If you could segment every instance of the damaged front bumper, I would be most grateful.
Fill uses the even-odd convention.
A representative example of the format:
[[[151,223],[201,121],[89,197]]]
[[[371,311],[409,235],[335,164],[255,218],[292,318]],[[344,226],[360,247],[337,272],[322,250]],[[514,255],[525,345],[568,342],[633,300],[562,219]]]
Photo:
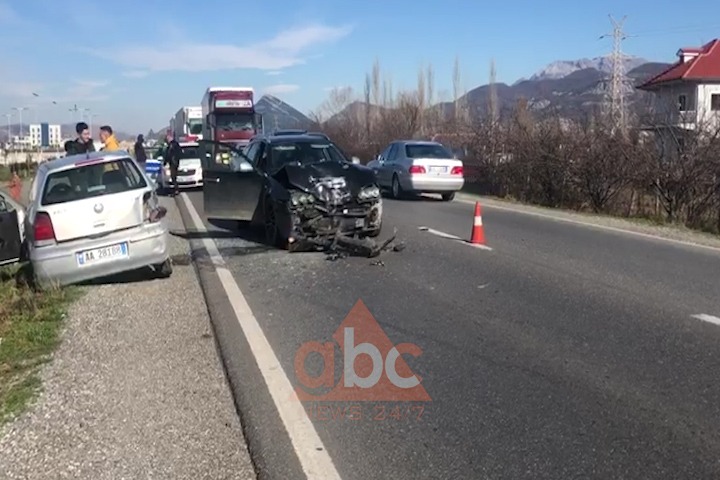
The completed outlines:
[[[315,203],[307,205],[295,205],[290,208],[291,228],[288,238],[291,244],[312,244],[325,246],[330,243],[339,235],[355,237],[371,236],[380,230],[382,223],[382,198],[376,200],[360,203],[355,202],[337,206],[331,206]]]

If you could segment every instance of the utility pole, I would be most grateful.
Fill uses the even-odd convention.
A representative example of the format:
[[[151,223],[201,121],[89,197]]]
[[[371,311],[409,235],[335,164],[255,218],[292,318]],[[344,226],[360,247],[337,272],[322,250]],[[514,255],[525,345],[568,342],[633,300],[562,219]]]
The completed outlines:
[[[610,15],[609,16],[613,29],[612,33],[603,35],[599,38],[603,39],[612,36],[613,40],[612,61],[612,69],[609,92],[610,98],[610,118],[612,122],[613,129],[620,129],[621,132],[625,132],[627,118],[625,107],[625,94],[624,89],[625,85],[624,56],[622,52],[622,41],[628,37],[623,30],[623,26],[627,17],[625,15],[621,20],[617,21]]]
[[[21,153],[24,151],[23,132],[23,120],[22,113],[23,111],[28,109],[28,107],[13,107],[13,110],[17,111],[19,114],[20,127],[19,128],[19,134]]]
[[[76,104],[73,106],[74,107],[67,110],[72,113],[71,118],[73,123],[74,122],[76,121],[76,117],[75,115],[79,110]]]
[[[7,140],[8,148],[10,147],[11,141],[12,132],[11,129],[11,124],[12,114],[10,113],[5,114],[5,115],[7,119]]]

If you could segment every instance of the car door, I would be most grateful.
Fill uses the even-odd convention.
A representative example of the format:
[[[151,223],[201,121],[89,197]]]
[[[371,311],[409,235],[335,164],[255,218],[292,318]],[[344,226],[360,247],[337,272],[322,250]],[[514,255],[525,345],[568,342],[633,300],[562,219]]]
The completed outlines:
[[[383,186],[382,179],[380,172],[385,154],[388,152],[390,147],[388,147],[379,154],[378,154],[376,158],[368,162],[367,166],[375,172],[376,176],[376,180],[381,187]]]
[[[398,157],[400,150],[400,143],[394,143],[391,148],[385,161],[383,167],[383,174],[387,185],[390,186],[392,185],[392,179],[398,168]]]
[[[12,263],[19,261],[22,243],[18,221],[18,213],[0,194],[0,265]]]
[[[380,184],[384,187],[390,187],[392,178],[391,159],[396,147],[396,143],[391,143],[382,155],[379,166],[378,171],[378,176]]]
[[[227,165],[217,165],[211,161],[204,162],[203,175],[204,188],[203,195],[205,216],[210,219],[249,221],[253,219],[263,187],[265,177],[263,173],[255,167],[264,149],[264,143],[259,141],[248,146],[247,155],[254,167],[251,171],[242,171],[236,168],[228,169]]]

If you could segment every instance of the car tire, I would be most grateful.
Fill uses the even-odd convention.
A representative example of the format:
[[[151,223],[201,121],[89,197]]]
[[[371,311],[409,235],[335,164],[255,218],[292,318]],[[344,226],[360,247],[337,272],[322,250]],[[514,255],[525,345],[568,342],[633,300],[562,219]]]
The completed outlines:
[[[455,197],[455,192],[449,192],[451,193],[446,193],[442,194],[442,200],[446,202],[448,202],[452,201]]]
[[[277,213],[274,204],[270,198],[266,198],[264,202],[264,220],[263,227],[264,225],[265,242],[268,246],[275,247],[284,250],[291,250],[289,247],[289,243],[287,237],[283,239],[277,224]]]
[[[393,175],[391,190],[393,199],[398,199],[402,198],[403,194],[402,186],[400,184],[397,174]]]
[[[162,263],[154,266],[154,269],[158,278],[168,278],[172,275],[173,271],[173,267],[172,262],[170,258],[168,258]]]

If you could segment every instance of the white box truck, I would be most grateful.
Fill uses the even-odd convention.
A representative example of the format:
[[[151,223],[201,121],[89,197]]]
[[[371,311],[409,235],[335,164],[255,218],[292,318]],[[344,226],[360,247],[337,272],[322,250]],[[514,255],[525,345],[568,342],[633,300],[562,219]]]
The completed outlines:
[[[199,106],[187,106],[181,108],[170,121],[170,128],[173,133],[176,140],[180,142],[188,142],[202,140],[203,119],[202,114],[202,108]]]

